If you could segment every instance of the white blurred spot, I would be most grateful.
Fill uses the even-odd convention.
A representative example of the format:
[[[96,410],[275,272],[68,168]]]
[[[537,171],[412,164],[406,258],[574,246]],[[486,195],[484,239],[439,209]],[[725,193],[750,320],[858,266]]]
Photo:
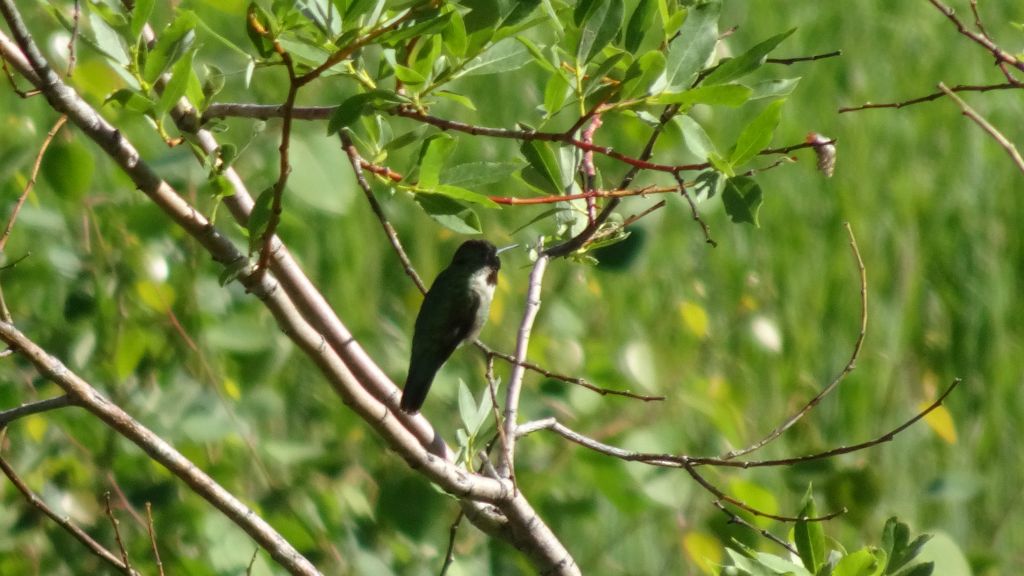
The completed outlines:
[[[754,318],[751,323],[751,331],[754,338],[757,343],[766,350],[773,353],[777,353],[781,352],[782,346],[782,338],[780,332],[776,323],[764,316],[759,315]]]

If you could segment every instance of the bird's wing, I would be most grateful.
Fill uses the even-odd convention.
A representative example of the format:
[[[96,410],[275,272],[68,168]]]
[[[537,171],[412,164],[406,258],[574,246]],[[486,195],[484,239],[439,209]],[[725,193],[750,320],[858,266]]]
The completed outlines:
[[[406,382],[403,390],[402,407],[408,411],[416,411],[422,405],[436,373],[470,332],[480,301],[478,296],[467,288],[452,286],[443,271],[427,293],[415,323],[411,357]]]

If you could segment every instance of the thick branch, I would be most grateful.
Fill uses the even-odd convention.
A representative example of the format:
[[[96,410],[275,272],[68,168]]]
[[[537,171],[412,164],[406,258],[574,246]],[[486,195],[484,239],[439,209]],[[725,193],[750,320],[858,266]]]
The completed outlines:
[[[266,522],[161,438],[106,398],[96,389],[53,357],[10,324],[0,322],[0,339],[12,347],[33,364],[39,373],[62,388],[73,403],[84,408],[120,434],[137,445],[151,457],[189,485],[191,489],[212,504],[257,541],[284,567],[294,574],[311,575],[319,574],[316,568]]]

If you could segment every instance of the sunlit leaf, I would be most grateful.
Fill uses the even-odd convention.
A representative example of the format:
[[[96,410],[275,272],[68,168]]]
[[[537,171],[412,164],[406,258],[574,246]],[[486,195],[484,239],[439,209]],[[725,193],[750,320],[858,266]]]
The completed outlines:
[[[785,101],[780,99],[770,104],[744,128],[737,141],[736,146],[729,158],[730,163],[734,166],[741,166],[769,145],[781,117],[781,109]]]
[[[711,55],[718,37],[718,22],[721,6],[720,2],[714,1],[693,6],[689,8],[678,38],[670,45],[666,66],[666,79],[670,91],[679,91],[690,87],[697,74]]]
[[[679,306],[679,311],[684,325],[692,334],[701,339],[707,338],[708,333],[709,318],[705,309],[698,304],[688,301],[682,301]]]
[[[826,553],[824,529],[820,521],[809,521],[805,518],[815,518],[818,514],[813,495],[812,489],[809,485],[804,497],[801,510],[798,516],[801,520],[797,521],[794,527],[794,539],[801,560],[806,568],[812,572],[817,573],[821,566],[825,563]]]
[[[718,574],[718,570],[723,558],[723,547],[719,540],[712,534],[705,532],[694,530],[686,532],[682,539],[683,548],[688,559],[704,573],[713,576]]]
[[[756,45],[744,53],[734,58],[724,61],[704,79],[703,84],[708,85],[724,84],[742,77],[759,68],[765,61],[767,55],[794,32],[795,28],[774,36]]]

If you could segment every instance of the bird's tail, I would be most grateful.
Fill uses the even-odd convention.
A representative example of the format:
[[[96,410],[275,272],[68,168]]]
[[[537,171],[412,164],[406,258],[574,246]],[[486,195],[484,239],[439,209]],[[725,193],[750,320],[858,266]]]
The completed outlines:
[[[418,413],[424,402],[432,383],[436,370],[417,370],[415,366],[411,366],[404,386],[400,404],[401,410],[409,414],[414,414]]]

